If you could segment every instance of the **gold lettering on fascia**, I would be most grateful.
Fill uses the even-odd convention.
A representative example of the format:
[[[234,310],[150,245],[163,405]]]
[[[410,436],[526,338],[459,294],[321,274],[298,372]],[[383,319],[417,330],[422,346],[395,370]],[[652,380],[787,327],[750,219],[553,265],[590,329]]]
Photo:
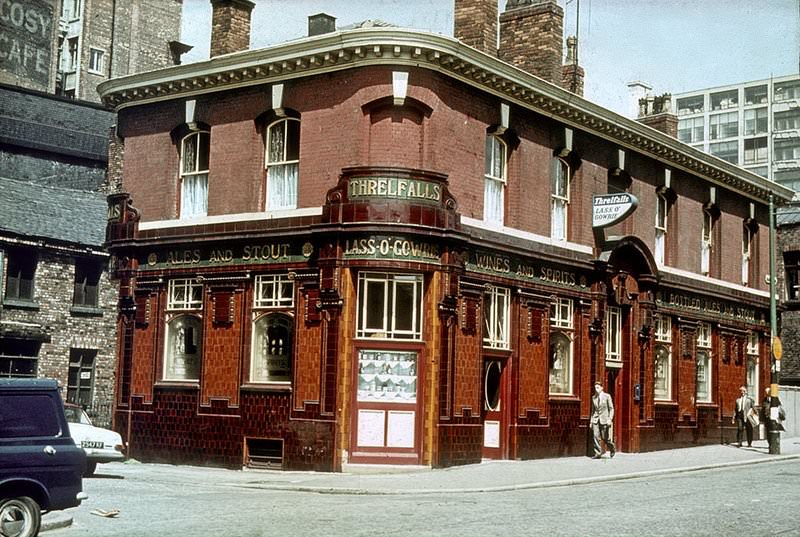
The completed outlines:
[[[200,262],[201,258],[200,250],[194,249],[196,250],[183,250],[169,251],[167,254],[166,265],[176,265],[195,264]]]
[[[419,199],[435,201],[441,201],[442,185],[420,180],[397,178],[370,178],[353,178],[349,179],[348,196],[351,200],[363,197],[384,197],[410,199]]]
[[[204,260],[200,249],[191,250],[176,250],[168,251],[166,255],[165,264],[169,266],[198,264],[204,262],[211,264],[224,264],[239,261],[233,249],[213,249],[208,252],[208,257]],[[242,250],[241,261],[272,261],[289,259],[290,244],[286,243],[279,244],[245,245]],[[148,257],[148,265],[153,266],[158,263],[158,256],[152,252]]]
[[[475,254],[475,264],[478,269],[503,274],[510,274],[519,278],[544,281],[560,285],[575,286],[579,283],[576,273],[570,271],[555,269],[547,267],[540,267],[538,271],[534,266],[510,259],[504,256],[488,254]]]
[[[661,302],[670,307],[683,310],[687,310],[710,313],[747,321],[756,321],[756,314],[755,310],[723,302],[700,297],[684,295],[677,293],[668,293],[664,301],[665,296],[661,295]]]
[[[344,257],[377,256],[399,258],[410,258],[440,260],[439,246],[433,244],[397,238],[376,238],[372,237],[345,241]]]
[[[246,246],[244,246],[242,260],[276,260],[289,257],[289,244],[273,244]]]

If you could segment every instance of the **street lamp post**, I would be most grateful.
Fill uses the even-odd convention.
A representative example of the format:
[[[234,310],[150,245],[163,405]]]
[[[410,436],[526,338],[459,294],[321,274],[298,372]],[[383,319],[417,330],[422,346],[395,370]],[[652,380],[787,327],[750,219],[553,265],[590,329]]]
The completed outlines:
[[[780,404],[779,395],[780,360],[782,355],[782,345],[777,333],[777,317],[775,261],[775,230],[774,207],[774,196],[770,192],[769,199],[769,268],[770,278],[769,282],[770,304],[770,325],[771,343],[770,347],[771,367],[770,408],[767,421],[769,450],[769,454],[780,454],[780,433],[779,426],[780,422],[777,418],[777,408]]]

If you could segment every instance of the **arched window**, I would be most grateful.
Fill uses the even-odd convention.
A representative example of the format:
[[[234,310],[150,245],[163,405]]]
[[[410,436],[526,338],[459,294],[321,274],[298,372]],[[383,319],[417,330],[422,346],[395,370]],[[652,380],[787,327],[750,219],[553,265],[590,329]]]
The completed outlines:
[[[272,123],[267,127],[265,144],[266,148],[265,164],[267,172],[266,199],[266,210],[274,210],[293,209],[297,207],[297,192],[298,188],[300,121],[294,118],[283,118]]]
[[[164,380],[174,380],[178,381],[199,380],[199,376],[202,351],[202,322],[199,317],[192,315],[181,315],[171,318],[167,323],[164,374]]]
[[[551,239],[565,241],[568,237],[568,207],[570,199],[570,168],[568,163],[564,160],[560,158],[554,158],[552,162],[551,215]]]
[[[293,318],[287,314],[279,313],[272,313],[256,318],[253,327],[250,382],[291,382],[291,369],[293,334]]]
[[[180,219],[206,216],[208,203],[208,184],[209,164],[210,134],[206,131],[191,132],[181,140],[181,169],[180,178],[181,182]]]
[[[484,211],[484,221],[497,225],[504,225],[504,192],[507,180],[507,147],[504,141],[494,134],[486,137],[485,150],[485,170]]]

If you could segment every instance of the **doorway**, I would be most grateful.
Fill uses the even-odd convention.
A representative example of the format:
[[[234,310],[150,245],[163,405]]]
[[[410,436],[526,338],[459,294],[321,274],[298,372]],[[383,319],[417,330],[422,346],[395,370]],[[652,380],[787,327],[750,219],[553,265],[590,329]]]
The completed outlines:
[[[505,415],[506,369],[504,360],[495,359],[485,359],[483,366],[483,439],[482,457],[489,459],[502,459],[505,446]]]

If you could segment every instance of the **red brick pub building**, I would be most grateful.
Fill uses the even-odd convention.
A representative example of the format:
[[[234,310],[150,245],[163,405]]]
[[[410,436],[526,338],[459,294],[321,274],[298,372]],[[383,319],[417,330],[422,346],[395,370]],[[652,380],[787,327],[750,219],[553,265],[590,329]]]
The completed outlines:
[[[211,60],[107,81],[100,88],[104,101],[118,110],[118,140],[113,148],[111,176],[119,190],[109,198],[108,242],[121,286],[116,427],[130,441],[131,455],[142,460],[338,471],[352,463],[404,463],[438,467],[477,462],[484,458],[522,459],[586,454],[592,382],[601,379],[617,404],[614,433],[621,451],[635,452],[720,442],[731,437],[730,422],[739,385],[748,384],[753,394],[768,381],[768,198],[790,199],[789,190],[681,143],[666,134],[592,104],[579,95],[583,75],[578,65],[561,66],[562,12],[555,1],[512,1],[500,16],[498,49],[495,0],[457,0],[454,38],[378,25],[326,32],[327,17],[315,17],[312,36],[261,50],[246,50],[251,2],[215,0]],[[593,194],[634,193],[640,206],[623,222],[601,230],[592,229]]]

